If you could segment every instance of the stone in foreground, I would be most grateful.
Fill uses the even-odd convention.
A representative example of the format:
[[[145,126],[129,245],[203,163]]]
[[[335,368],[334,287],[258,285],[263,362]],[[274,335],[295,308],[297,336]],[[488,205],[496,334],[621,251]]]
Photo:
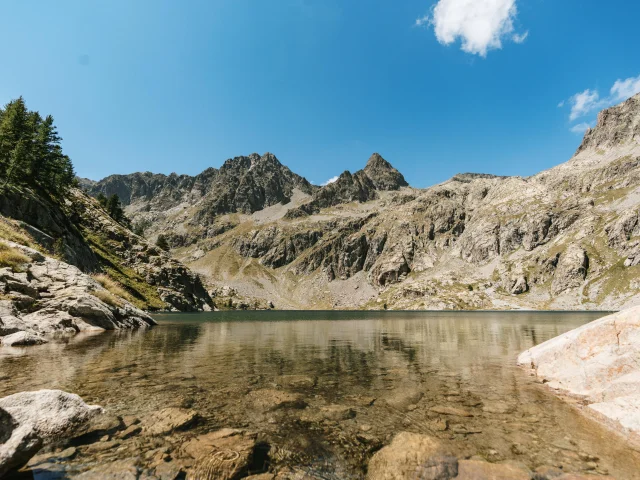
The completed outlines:
[[[402,432],[395,436],[391,444],[378,451],[369,462],[367,479],[372,480],[411,480],[418,479],[447,480],[451,479],[460,480],[530,480],[531,476],[529,472],[517,466],[506,464],[496,464],[478,460],[460,460],[451,454],[446,446],[438,439],[425,435],[407,432]]]
[[[531,368],[538,378],[548,383],[550,387],[584,398],[589,405],[587,412],[594,415],[619,431],[628,434],[630,439],[637,442],[640,438],[640,354],[640,307],[635,307],[602,318],[545,342],[522,353],[517,360],[519,364]]]
[[[256,439],[257,435],[239,430],[227,428],[196,437],[184,445],[184,450],[186,454],[195,459],[195,464],[192,472],[188,475],[188,479],[201,480],[229,480],[238,478],[247,472],[254,459],[254,455],[257,444]]]
[[[77,395],[68,393],[58,390],[41,390],[30,392],[22,392],[0,399],[0,477],[12,470],[20,468],[28,462],[47,441],[71,434],[93,417],[102,412],[101,407],[88,405]]]

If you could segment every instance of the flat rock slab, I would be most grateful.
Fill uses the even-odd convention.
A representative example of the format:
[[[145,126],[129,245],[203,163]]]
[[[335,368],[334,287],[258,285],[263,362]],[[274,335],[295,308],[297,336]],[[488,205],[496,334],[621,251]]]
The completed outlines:
[[[209,480],[229,480],[237,478],[243,473],[247,471],[252,461],[257,443],[255,434],[229,428],[199,436],[186,443],[183,447],[183,452],[196,460],[193,469],[188,475],[188,479]]]
[[[609,402],[602,402],[589,405],[589,408],[609,419],[616,421],[626,429],[636,432],[640,432],[640,394],[619,397]]]
[[[637,442],[640,437],[640,358],[640,305],[602,318],[547,341],[522,353],[518,358],[518,364],[531,368],[535,375],[553,388],[584,398],[590,406],[586,411],[594,413],[611,426],[624,433],[630,434]]]
[[[448,415],[464,417],[474,417],[473,413],[467,410],[459,408],[446,406],[436,406],[429,408],[429,412],[437,413],[443,415]]]
[[[262,389],[252,391],[247,394],[247,398],[252,405],[260,411],[267,412],[283,408],[294,408],[298,409],[306,407],[306,403],[301,395],[274,389]]]
[[[139,470],[137,466],[137,459],[133,459],[127,459],[119,460],[101,465],[74,477],[75,480],[138,480]]]
[[[142,422],[143,434],[156,436],[168,434],[176,430],[184,429],[194,423],[198,417],[197,411],[174,407],[169,407],[156,412]]]
[[[517,466],[506,464],[496,464],[482,461],[472,460],[460,460],[458,464],[458,476],[453,478],[457,480],[531,480],[531,473]]]

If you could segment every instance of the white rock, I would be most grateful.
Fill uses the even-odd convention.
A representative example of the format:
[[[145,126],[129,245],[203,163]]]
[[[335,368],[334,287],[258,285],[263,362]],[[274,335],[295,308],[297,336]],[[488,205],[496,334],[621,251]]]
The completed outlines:
[[[0,439],[0,476],[27,463],[32,456],[48,441],[71,433],[94,416],[102,412],[102,407],[88,405],[77,395],[68,393],[58,390],[41,390],[30,392],[22,392],[0,399],[0,424],[3,428]]]
[[[47,340],[37,335],[24,331],[21,331],[5,336],[0,339],[1,346],[25,346],[38,345],[43,344],[48,342]]]
[[[585,325],[545,342],[522,353],[517,360],[519,364],[531,367],[538,378],[547,381],[551,387],[584,397],[590,404],[591,409],[617,423],[617,427],[622,430],[640,434],[640,361],[640,307],[635,307],[605,317]]]

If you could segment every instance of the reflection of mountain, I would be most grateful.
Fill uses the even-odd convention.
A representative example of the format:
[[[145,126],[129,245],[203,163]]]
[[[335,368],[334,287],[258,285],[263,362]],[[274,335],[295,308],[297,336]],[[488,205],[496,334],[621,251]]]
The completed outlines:
[[[0,395],[17,390],[51,387],[77,392],[88,401],[105,406],[109,414],[134,415],[143,421],[167,406],[195,409],[201,420],[190,429],[162,440],[179,446],[188,437],[225,427],[238,427],[260,433],[272,447],[273,461],[324,468],[328,475],[357,479],[371,452],[371,446],[387,443],[389,436],[403,430],[427,433],[451,441],[456,455],[472,456],[492,449],[500,453],[502,459],[514,459],[513,444],[536,439],[517,460],[533,463],[566,461],[546,447],[568,435],[580,440],[580,448],[599,453],[602,459],[615,458],[615,470],[634,463],[633,458],[619,460],[619,444],[601,445],[599,434],[569,407],[538,387],[514,364],[516,353],[594,318],[596,314],[498,313],[361,313],[359,321],[353,311],[346,320],[319,320],[323,314],[291,313],[286,317],[308,316],[313,319],[270,321],[200,321],[198,317],[172,315],[168,322],[148,331],[109,333],[89,338],[84,343],[54,344],[31,348],[29,356],[0,358],[0,370],[4,374]],[[104,458],[139,454],[158,448],[158,439],[147,439],[144,434],[127,439]],[[246,315],[270,319],[277,312]],[[92,461],[83,450],[77,461]],[[332,464],[317,464],[329,458]]]

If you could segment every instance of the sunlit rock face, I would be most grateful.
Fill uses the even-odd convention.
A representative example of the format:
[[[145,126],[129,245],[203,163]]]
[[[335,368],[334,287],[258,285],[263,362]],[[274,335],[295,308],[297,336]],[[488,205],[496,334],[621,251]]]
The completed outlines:
[[[218,287],[232,288],[241,296],[275,304],[277,308],[456,309],[620,309],[640,304],[640,123],[640,95],[602,112],[595,128],[589,131],[577,153],[567,162],[527,178],[465,172],[427,189],[410,188],[401,173],[379,154],[373,154],[363,168],[353,173],[346,171],[326,186],[315,186],[288,170],[271,154],[233,158],[218,169],[209,169],[195,177],[144,173],[111,177],[88,186],[90,193],[122,193],[133,223],[148,225],[145,235],[152,240],[161,232],[178,258]]]
[[[637,442],[640,437],[640,307],[635,307],[600,319],[552,339],[526,351],[518,357],[518,363],[526,367],[530,367],[538,378],[546,382],[552,388],[583,397],[589,404],[589,410],[623,431],[630,432]]]

